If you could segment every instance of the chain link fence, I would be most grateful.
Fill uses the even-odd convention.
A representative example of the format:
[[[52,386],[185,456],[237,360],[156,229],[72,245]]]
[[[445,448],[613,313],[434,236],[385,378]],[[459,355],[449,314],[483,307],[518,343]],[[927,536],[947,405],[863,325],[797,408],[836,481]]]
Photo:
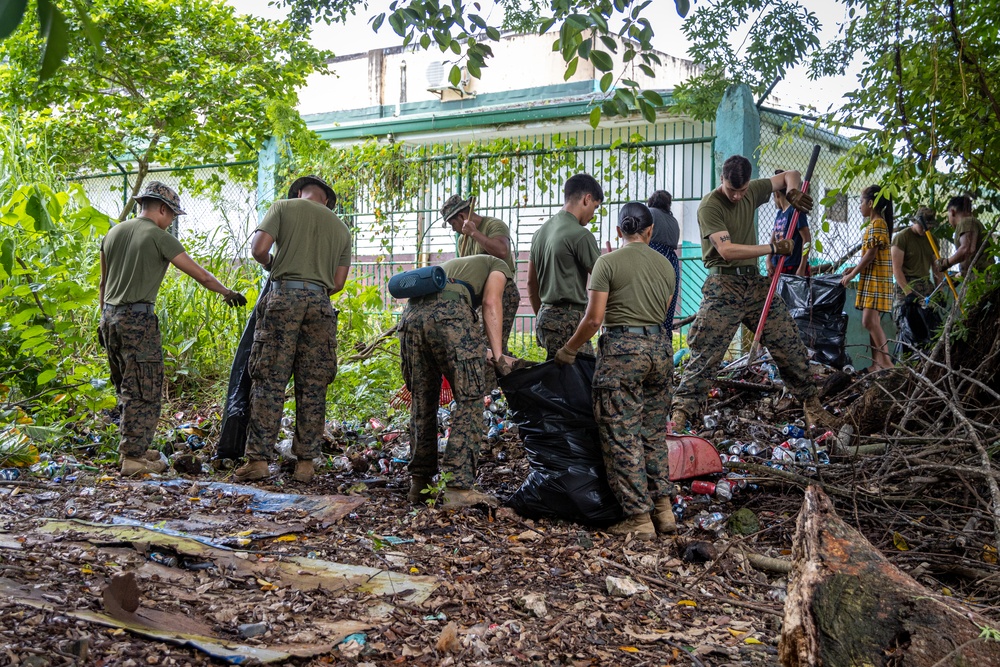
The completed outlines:
[[[249,238],[258,223],[258,206],[256,185],[246,185],[255,182],[257,173],[257,160],[178,168],[151,168],[145,177],[143,187],[151,181],[160,181],[177,191],[181,199],[181,204],[187,214],[176,219],[171,231],[183,241],[201,237],[216,247],[224,243],[234,258],[249,257]],[[118,219],[127,206],[138,174],[136,171],[126,170],[116,173],[76,175],[72,180],[80,183],[94,207],[114,219]]]

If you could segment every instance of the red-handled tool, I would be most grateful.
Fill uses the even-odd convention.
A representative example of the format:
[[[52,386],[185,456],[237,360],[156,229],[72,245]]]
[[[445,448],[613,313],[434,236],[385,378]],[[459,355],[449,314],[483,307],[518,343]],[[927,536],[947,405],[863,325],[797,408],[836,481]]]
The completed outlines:
[[[769,312],[786,259],[786,255],[780,255],[776,263],[769,290],[750,349],[747,362],[748,369],[753,364],[761,341]],[[804,193],[808,193],[810,183],[820,152],[820,145],[814,145],[806,173],[800,189]],[[791,220],[786,231],[786,239],[792,239],[796,230],[800,212],[796,209],[793,213]]]

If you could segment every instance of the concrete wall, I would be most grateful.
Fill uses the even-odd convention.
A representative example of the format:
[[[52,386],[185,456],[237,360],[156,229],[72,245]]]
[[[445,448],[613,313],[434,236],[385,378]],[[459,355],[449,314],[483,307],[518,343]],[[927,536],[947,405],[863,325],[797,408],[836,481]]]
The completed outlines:
[[[436,93],[428,90],[428,69],[432,63],[444,63],[444,72],[461,59],[450,52],[396,47],[334,58],[329,65],[334,75],[312,75],[300,93],[300,110],[304,115],[395,103],[461,99],[455,92]],[[482,79],[471,78],[466,88],[472,94],[494,93],[563,83],[594,80],[596,85],[603,74],[587,62],[582,62],[572,77],[564,79],[566,65],[560,53],[552,51],[553,35],[507,35],[491,45],[494,55],[482,71]],[[662,66],[654,67],[656,77],[647,77],[638,67],[639,58],[625,65],[620,54],[615,55],[615,76],[621,73],[645,88],[670,89],[702,70],[691,61],[660,53]]]

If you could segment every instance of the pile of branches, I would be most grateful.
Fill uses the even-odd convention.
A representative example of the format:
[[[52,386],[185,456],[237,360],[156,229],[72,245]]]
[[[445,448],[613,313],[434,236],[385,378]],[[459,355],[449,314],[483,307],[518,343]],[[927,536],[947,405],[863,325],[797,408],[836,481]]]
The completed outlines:
[[[754,475],[767,487],[801,487],[818,483],[835,502],[839,513],[901,569],[977,604],[1000,604],[1000,468],[994,459],[1000,449],[1000,290],[994,288],[962,317],[953,311],[933,349],[915,355],[908,365],[854,379],[838,374],[827,379],[825,402],[841,412],[845,424],[831,451],[831,465],[791,464],[784,471],[741,461],[727,464],[729,468]]]

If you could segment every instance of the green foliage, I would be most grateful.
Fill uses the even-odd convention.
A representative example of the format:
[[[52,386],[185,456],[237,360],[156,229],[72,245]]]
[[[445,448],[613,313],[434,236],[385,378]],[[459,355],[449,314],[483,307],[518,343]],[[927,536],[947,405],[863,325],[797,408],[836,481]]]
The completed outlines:
[[[393,326],[394,316],[391,312],[383,309],[382,296],[377,286],[365,286],[356,276],[345,284],[344,290],[335,297],[334,305],[340,312],[338,324],[338,348],[339,366],[336,380],[328,391],[328,401],[333,413],[342,418],[365,419],[375,412],[385,411],[393,395],[403,384],[400,365],[398,340],[394,335],[387,338],[376,354],[367,358],[352,359],[354,352],[364,347]]]
[[[453,473],[449,472],[443,472],[438,475],[438,479],[420,491],[421,494],[425,494],[429,497],[425,501],[427,505],[434,507],[445,491],[448,483],[453,480]]]
[[[324,70],[327,53],[311,48],[305,35],[291,24],[237,16],[233,7],[210,0],[194,0],[178,3],[167,0],[96,0],[82,16],[77,12],[67,17],[66,45],[73,57],[65,62],[58,75],[44,80],[38,70],[39,53],[44,37],[26,24],[0,44],[0,108],[16,111],[28,140],[58,145],[63,170],[108,171],[116,160],[133,163],[141,174],[131,183],[138,192],[148,165],[223,162],[253,158],[271,135],[300,135],[308,133],[294,109],[297,102],[296,90],[311,72]],[[84,15],[100,26],[104,39],[99,49],[90,42]],[[46,45],[46,66],[50,53]]]

